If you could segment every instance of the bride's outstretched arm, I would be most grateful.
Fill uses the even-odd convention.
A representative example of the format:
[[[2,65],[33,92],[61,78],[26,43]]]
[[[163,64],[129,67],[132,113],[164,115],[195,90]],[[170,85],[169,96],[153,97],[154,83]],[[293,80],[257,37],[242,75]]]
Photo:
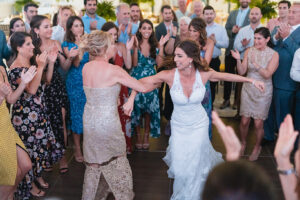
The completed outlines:
[[[239,82],[246,82],[251,83],[257,88],[261,91],[264,92],[264,83],[260,81],[246,77],[245,77],[238,75],[228,73],[218,72],[217,72],[213,70],[208,71],[210,72],[206,72],[210,75],[209,76],[208,80],[213,81],[219,81],[224,80],[222,81]]]

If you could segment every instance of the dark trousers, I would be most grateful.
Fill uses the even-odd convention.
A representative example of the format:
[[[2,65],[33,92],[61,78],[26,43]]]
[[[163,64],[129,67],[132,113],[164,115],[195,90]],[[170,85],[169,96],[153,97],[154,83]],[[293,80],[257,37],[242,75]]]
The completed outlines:
[[[218,71],[219,73],[220,69],[220,66],[221,62],[219,58],[220,57],[215,57],[217,58],[213,58],[211,61],[209,66],[216,71]],[[214,102],[215,97],[215,93],[216,87],[218,84],[218,82],[210,82],[211,91],[212,103]]]
[[[235,74],[236,72],[236,59],[233,58],[231,54],[225,56],[225,72]],[[230,82],[224,81],[224,101],[229,100],[230,98],[232,87],[232,82]]]
[[[268,117],[264,122],[264,139],[273,141],[275,138],[274,132],[278,132],[280,125],[283,121],[287,114],[292,114],[292,117],[295,110],[295,91],[289,91],[275,88],[274,87],[273,92],[272,102],[269,110]],[[296,128],[298,127],[296,123]]]

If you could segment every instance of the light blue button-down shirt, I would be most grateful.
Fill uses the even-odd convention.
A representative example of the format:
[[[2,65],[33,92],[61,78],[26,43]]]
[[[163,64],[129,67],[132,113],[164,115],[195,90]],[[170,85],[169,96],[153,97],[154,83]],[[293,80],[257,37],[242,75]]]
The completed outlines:
[[[118,41],[123,43],[126,44],[126,42],[130,39],[128,34],[127,31],[128,26],[127,24],[124,31],[125,32],[121,31],[120,37],[119,35]],[[138,29],[138,26],[137,25],[132,23],[131,35],[137,34],[136,33]],[[119,28],[119,25],[117,21],[115,21],[115,23]]]
[[[243,9],[239,8],[238,14],[236,20],[236,25],[240,27],[242,26],[245,19],[250,8],[248,7],[247,9]]]
[[[241,58],[242,60],[244,56],[244,54],[246,49],[253,46],[254,44],[254,33],[255,29],[252,29],[251,25],[249,25],[242,28],[241,28],[236,37],[234,43],[234,49],[235,49],[240,52]],[[241,42],[245,37],[248,41],[250,38],[250,41],[247,46],[243,46]],[[262,26],[259,24],[256,28],[256,29]]]
[[[216,43],[214,47],[212,58],[215,58],[221,55],[221,48],[227,48],[229,44],[229,39],[225,28],[222,26],[218,24],[213,22],[213,24],[209,26],[209,25],[206,26],[206,30],[207,34],[208,37],[213,34],[215,35]]]
[[[82,20],[84,24],[84,30],[86,33],[90,33],[91,32],[90,27],[90,23],[93,21],[97,21],[97,29],[100,30],[101,30],[101,29],[103,25],[106,21],[105,19],[101,17],[96,14],[95,17],[96,18],[93,18],[89,17],[86,13],[82,18]]]

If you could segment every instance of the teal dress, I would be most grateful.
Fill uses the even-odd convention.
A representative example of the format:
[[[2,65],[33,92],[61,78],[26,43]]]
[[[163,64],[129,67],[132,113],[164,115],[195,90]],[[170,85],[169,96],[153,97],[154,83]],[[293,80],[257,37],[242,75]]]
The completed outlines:
[[[131,119],[132,130],[133,134],[136,126],[140,125],[140,121],[141,117],[144,113],[148,113],[151,117],[150,126],[150,137],[156,138],[160,136],[160,113],[158,93],[158,88],[152,91],[147,93],[138,93],[135,98],[134,104],[134,108],[132,112]],[[154,65],[156,65],[156,60],[151,57],[146,57],[142,54],[140,50],[138,50],[138,62],[137,66],[133,68],[130,75],[138,80],[145,77],[151,76],[156,74],[156,69],[155,71]],[[158,50],[157,53],[158,55]]]

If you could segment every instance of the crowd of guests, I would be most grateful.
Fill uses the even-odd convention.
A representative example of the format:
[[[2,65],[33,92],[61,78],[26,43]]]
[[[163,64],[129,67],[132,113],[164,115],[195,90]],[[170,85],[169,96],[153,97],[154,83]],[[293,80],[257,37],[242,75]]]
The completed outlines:
[[[240,8],[231,12],[224,27],[215,22],[216,12],[210,4],[204,7],[200,0],[193,1],[193,14],[187,11],[185,0],[178,0],[179,9],[175,11],[168,5],[161,6],[162,22],[155,27],[151,21],[143,18],[139,5],[135,3],[129,4],[121,3],[116,8],[116,22],[107,21],[96,14],[97,0],[84,0],[85,14],[78,17],[71,6],[61,6],[52,22],[49,18],[38,14],[38,5],[30,2],[24,6],[25,21],[20,18],[13,18],[10,22],[7,43],[5,33],[0,30],[0,63],[1,67],[0,86],[1,119],[0,124],[0,178],[0,187],[0,197],[6,199],[14,195],[16,199],[28,199],[32,196],[41,197],[50,186],[42,177],[43,171],[52,171],[55,163],[59,162],[59,170],[61,174],[68,173],[68,165],[65,155],[65,151],[68,144],[68,132],[72,132],[74,147],[74,157],[76,161],[86,163],[83,199],[93,199],[103,181],[103,176],[116,199],[132,199],[134,195],[132,185],[132,175],[125,152],[132,153],[134,147],[139,150],[149,148],[149,137],[158,138],[161,133],[161,114],[168,120],[165,134],[171,134],[170,123],[174,107],[170,93],[169,82],[161,80],[150,84],[139,80],[169,70],[168,61],[178,46],[187,40],[193,40],[199,49],[198,59],[201,66],[208,66],[216,72],[220,71],[222,49],[225,48],[225,72],[248,77],[232,87],[233,78],[215,76],[203,81],[205,88],[202,104],[209,119],[208,134],[212,138],[212,125],[213,119],[221,135],[228,132],[228,127],[224,132],[224,125],[212,111],[216,93],[217,81],[224,80],[224,100],[219,109],[225,109],[231,105],[230,98],[233,87],[235,89],[233,109],[237,109],[241,118],[239,130],[242,145],[237,145],[234,155],[243,155],[246,147],[246,139],[251,119],[253,119],[256,133],[256,143],[248,160],[253,161],[257,160],[261,150],[262,141],[275,141],[276,137],[275,133],[279,133],[275,154],[286,199],[297,199],[295,191],[285,186],[291,182],[296,186],[297,178],[292,176],[295,171],[287,159],[290,155],[296,138],[292,122],[291,115],[294,120],[295,130],[300,130],[300,4],[283,0],[278,3],[279,17],[270,20],[265,28],[261,23],[262,13],[259,7],[249,8],[250,0],[240,0]],[[115,97],[107,97],[107,94],[117,94],[117,109],[109,111],[105,120],[99,115],[86,114],[99,109],[99,113],[106,113],[105,107],[110,107],[103,100],[95,101],[96,96],[109,102],[115,102]],[[133,100],[134,104],[130,117],[123,107],[132,91],[139,91]],[[100,149],[109,144],[117,149],[101,154],[107,149]],[[104,130],[104,135],[97,139],[96,129]],[[100,118],[98,127],[93,127],[90,122]],[[289,144],[289,150],[283,150],[281,145],[285,142]],[[182,87],[189,87],[188,83],[181,80]],[[137,137],[136,144],[132,144],[132,135]],[[121,87],[107,87],[121,82]],[[94,90],[100,85],[108,90]],[[236,163],[235,167],[243,167],[244,163]],[[213,199],[208,196],[204,193],[203,199]],[[183,64],[180,60],[175,62],[177,66]],[[81,138],[83,134],[83,149],[81,149]],[[117,176],[125,177],[121,183]],[[122,130],[122,135],[118,135],[118,128]],[[104,144],[97,149],[97,143]],[[192,94],[194,85],[189,89]],[[192,68],[192,60],[188,68]],[[300,161],[296,154],[295,160]],[[112,112],[117,115],[111,117]]]

